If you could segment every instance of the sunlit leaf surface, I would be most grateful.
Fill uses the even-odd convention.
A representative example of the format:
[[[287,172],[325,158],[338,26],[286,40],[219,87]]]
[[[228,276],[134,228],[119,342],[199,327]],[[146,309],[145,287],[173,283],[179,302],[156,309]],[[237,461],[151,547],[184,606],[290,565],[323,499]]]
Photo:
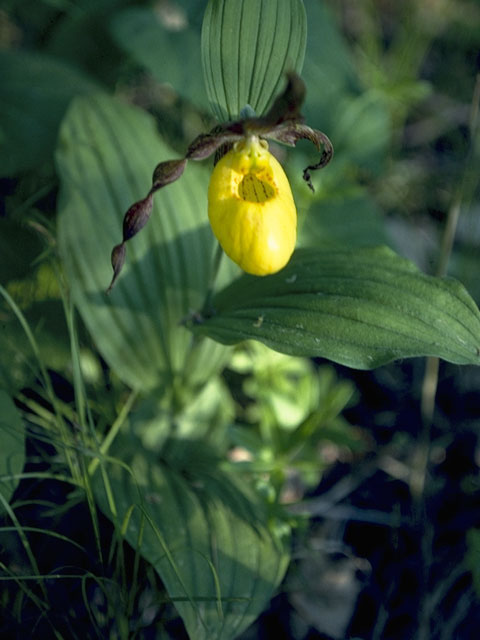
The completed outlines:
[[[414,265],[386,248],[343,250],[301,249],[296,252],[288,266],[276,275],[259,278],[245,275],[220,292],[214,302],[216,312],[193,330],[230,345],[251,338],[259,340],[274,349],[288,354],[325,357],[342,364],[361,369],[372,368],[398,358],[417,356],[436,356],[458,364],[480,364],[480,313],[474,302],[462,285],[455,280],[434,278],[420,273]]]
[[[153,119],[142,112],[105,96],[75,100],[62,126],[57,157],[62,186],[59,209],[59,244],[75,302],[102,355],[119,376],[132,387],[144,390],[170,382],[183,372],[185,382],[203,382],[219,367],[224,351],[214,343],[196,344],[181,323],[190,313],[201,308],[209,282],[214,240],[207,221],[206,188],[208,177],[199,166],[189,165],[182,179],[157,192],[152,217],[144,231],[129,242],[127,260],[123,273],[109,296],[105,293],[112,275],[110,256],[113,246],[120,241],[123,215],[130,205],[146,195],[150,187],[152,171],[158,161],[174,158],[176,154],[158,138]]]

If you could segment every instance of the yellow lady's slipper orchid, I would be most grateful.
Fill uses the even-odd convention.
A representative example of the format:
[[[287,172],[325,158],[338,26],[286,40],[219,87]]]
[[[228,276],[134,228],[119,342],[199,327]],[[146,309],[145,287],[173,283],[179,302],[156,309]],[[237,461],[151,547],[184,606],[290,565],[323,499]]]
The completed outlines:
[[[202,161],[226,147],[231,149],[216,164],[211,177],[208,193],[208,214],[213,231],[225,253],[246,272],[259,276],[275,273],[286,265],[294,250],[296,239],[296,209],[288,180],[281,166],[268,150],[266,138],[290,146],[295,146],[298,140],[306,139],[312,142],[321,154],[320,159],[303,170],[303,178],[313,192],[310,172],[326,166],[333,156],[333,146],[325,134],[304,124],[300,109],[305,97],[305,85],[299,76],[293,72],[288,74],[288,81],[284,92],[277,97],[264,116],[245,115],[239,120],[223,123],[206,133],[198,135],[189,146],[183,158],[160,162],[153,172],[152,185],[146,197],[130,206],[123,218],[122,241],[113,248],[111,256],[113,276],[107,291],[112,289],[124,265],[126,254],[126,243],[144,227],[152,213],[154,192],[181,178],[188,160]],[[218,271],[219,259],[213,271]]]
[[[224,155],[214,168],[210,181],[208,193],[208,215],[214,233],[226,254],[246,272],[255,275],[265,275],[277,272],[287,264],[295,248],[297,215],[294,201],[288,180],[281,166],[269,151],[267,142],[254,135],[236,143],[231,151]]]

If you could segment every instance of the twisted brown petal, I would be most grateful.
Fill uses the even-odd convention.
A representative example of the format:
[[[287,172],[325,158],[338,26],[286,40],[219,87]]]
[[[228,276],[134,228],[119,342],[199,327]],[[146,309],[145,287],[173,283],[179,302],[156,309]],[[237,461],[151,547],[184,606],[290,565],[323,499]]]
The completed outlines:
[[[114,273],[110,284],[107,290],[107,294],[111,291],[123,267],[126,256],[126,247],[125,243],[142,229],[149,220],[153,207],[153,192],[151,191],[145,198],[133,204],[127,211],[123,220],[123,240],[121,244],[116,245],[112,251],[111,258],[111,262]]]
[[[177,180],[183,174],[187,161],[186,157],[181,159],[165,161],[158,164],[153,172],[151,194],[163,187]]]
[[[194,160],[202,160],[209,157],[224,145],[227,145],[241,139],[243,131],[243,125],[241,134],[235,131],[223,130],[222,127],[218,127],[208,134],[200,134],[189,146],[185,157]],[[226,126],[237,125],[240,123],[230,123]]]
[[[291,146],[295,146],[299,139],[306,139],[311,141],[321,153],[320,159],[317,163],[307,166],[303,172],[303,178],[307,183],[310,189],[314,191],[313,185],[311,181],[311,171],[321,169],[329,163],[333,156],[333,145],[327,136],[322,132],[311,128],[306,125],[299,123],[288,123],[275,128],[266,134],[268,138]]]
[[[126,256],[126,247],[125,243],[139,232],[147,223],[151,215],[153,207],[153,195],[156,191],[180,178],[184,170],[187,163],[187,158],[178,159],[166,161],[158,164],[154,171],[152,181],[152,185],[151,189],[145,198],[133,204],[127,211],[124,216],[123,223],[123,240],[121,244],[115,246],[111,255],[111,261],[114,273],[112,280],[106,292],[109,293],[114,285],[123,267]]]
[[[112,252],[111,261],[114,272],[112,280],[108,288],[107,292],[111,291],[123,267],[126,256],[126,242],[139,232],[149,220],[153,207],[153,195],[156,191],[180,178],[183,173],[189,158],[197,160],[203,159],[211,155],[220,147],[226,143],[239,139],[240,136],[229,132],[217,133],[213,133],[198,136],[189,147],[185,158],[165,161],[158,164],[153,173],[151,189],[145,198],[133,204],[127,211],[123,220],[123,242],[115,247]]]

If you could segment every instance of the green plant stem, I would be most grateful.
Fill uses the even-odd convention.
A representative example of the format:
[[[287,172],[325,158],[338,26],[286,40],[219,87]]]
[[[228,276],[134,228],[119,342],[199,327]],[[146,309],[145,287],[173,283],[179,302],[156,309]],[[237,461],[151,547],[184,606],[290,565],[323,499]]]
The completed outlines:
[[[212,308],[212,303],[216,280],[220,269],[222,258],[224,253],[222,248],[218,242],[213,259],[212,269],[208,286],[204,302],[202,309],[202,316],[207,315],[211,312]]]
[[[137,397],[138,393],[137,391],[132,391],[106,436],[99,448],[99,456],[105,456],[127,417]],[[91,477],[96,470],[100,462],[100,457],[95,457],[90,463],[88,467],[88,473]]]
[[[451,206],[448,212],[446,225],[442,240],[436,272],[437,277],[443,277],[447,274],[448,265],[452,251],[461,210],[462,204],[471,199],[479,179],[474,167],[476,147],[476,140],[478,124],[480,96],[480,76],[478,74],[475,85],[472,100],[469,126],[470,136],[470,143],[461,180]],[[433,419],[436,392],[438,383],[438,377],[439,365],[438,358],[428,358],[422,387],[421,404],[421,410],[424,423],[431,423]]]
[[[410,487],[413,496],[419,497],[423,495],[430,449],[430,431],[434,415],[436,394],[438,385],[440,364],[439,357],[426,357],[425,371],[421,391],[421,413],[423,426],[418,445],[415,452],[410,480]],[[446,225],[442,240],[440,254],[436,271],[438,278],[446,275],[448,265],[452,250],[459,219],[463,194],[463,189],[460,188],[448,212]]]
[[[439,376],[439,359],[434,357],[427,358],[421,396],[421,409],[423,426],[414,455],[410,480],[410,488],[416,503],[417,520],[422,524],[423,534],[421,543],[423,562],[423,594],[420,599],[417,640],[427,640],[430,636],[430,609],[428,605],[428,568],[431,564],[432,550],[432,531],[428,526],[425,499],[426,481],[430,454],[431,432],[435,407],[435,400]],[[478,182],[478,171],[474,171],[477,149],[478,118],[480,99],[480,76],[478,74],[471,103],[470,126],[470,142],[460,183],[448,213],[436,271],[438,277],[445,277],[452,251],[462,205],[471,200]]]

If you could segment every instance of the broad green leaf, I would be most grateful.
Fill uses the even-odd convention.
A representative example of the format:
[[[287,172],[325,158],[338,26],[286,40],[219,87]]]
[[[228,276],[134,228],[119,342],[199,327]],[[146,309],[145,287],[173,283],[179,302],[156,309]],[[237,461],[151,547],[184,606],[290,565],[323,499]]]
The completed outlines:
[[[9,476],[21,473],[23,469],[25,458],[25,429],[20,415],[11,398],[4,390],[0,389],[0,438],[2,443],[0,453],[0,492],[5,499],[9,501],[19,481]]]
[[[133,477],[119,465],[109,465],[107,472],[117,509],[117,522],[127,524],[125,538],[148,561],[155,567],[180,615],[192,640],[232,640],[251,624],[265,607],[283,576],[289,559],[285,551],[269,532],[260,509],[225,475],[214,471],[211,461],[206,466],[207,471],[198,473],[190,468],[181,472],[137,455],[132,465],[134,472]],[[95,490],[101,507],[107,516],[112,517],[99,478]],[[192,456],[198,466],[198,446],[192,443]]]
[[[299,249],[287,267],[277,274],[261,278],[244,275],[219,293],[214,300],[215,314],[193,328],[196,333],[209,336],[226,344],[233,344],[246,339],[257,339],[274,349],[287,354],[324,357],[348,366],[363,369],[372,368],[398,358],[417,356],[436,356],[457,364],[480,364],[480,313],[474,302],[461,284],[452,279],[439,279],[420,273],[414,265],[384,247],[352,250]]]
[[[170,84],[176,92],[200,107],[208,107],[202,75],[200,55],[200,30],[189,23],[187,13],[183,14],[183,21],[168,28],[166,23],[159,11],[152,8],[135,7],[119,12],[112,22],[111,31],[118,45],[130,53],[134,60],[146,68],[160,82]]]
[[[74,96],[98,91],[98,86],[75,69],[48,57],[23,51],[2,51],[0,57],[0,175],[9,176],[30,169],[47,160],[53,154],[59,125],[70,101]]]
[[[129,242],[125,268],[110,295],[105,292],[112,274],[110,255],[113,246],[121,240],[122,217],[129,206],[145,196],[151,185],[152,170],[159,161],[171,159],[177,155],[162,142],[156,132],[153,118],[140,111],[103,95],[75,100],[61,128],[57,160],[61,183],[59,210],[59,245],[75,302],[102,355],[121,379],[134,388],[145,390],[171,382],[178,376],[186,383],[203,383],[219,368],[225,356],[224,350],[211,342],[195,342],[181,323],[191,312],[201,308],[209,282],[214,242],[207,220],[206,192],[208,177],[201,166],[190,164],[179,181],[164,188],[156,194],[153,214],[146,228]]]
[[[183,388],[180,392],[186,393],[186,397],[182,398],[183,411],[176,410],[172,421],[172,399],[168,397],[159,399],[156,394],[150,394],[137,404],[134,411],[131,415],[133,432],[138,436],[145,450],[152,452],[159,452],[168,445],[169,458],[173,455],[172,447],[170,442],[173,420],[175,425],[175,436],[181,453],[183,449],[183,442],[192,438],[196,438],[220,455],[224,455],[228,446],[227,429],[234,417],[234,409],[233,400],[228,389],[220,376],[213,376],[200,391],[196,389],[188,394]]]
[[[285,82],[284,73],[290,70],[301,71],[304,56],[306,36],[306,22],[305,11],[302,0],[210,0],[206,9],[202,31],[202,59],[207,92],[213,112],[220,121],[238,117],[242,108],[248,104],[260,115],[265,112],[275,96],[281,91]]]

